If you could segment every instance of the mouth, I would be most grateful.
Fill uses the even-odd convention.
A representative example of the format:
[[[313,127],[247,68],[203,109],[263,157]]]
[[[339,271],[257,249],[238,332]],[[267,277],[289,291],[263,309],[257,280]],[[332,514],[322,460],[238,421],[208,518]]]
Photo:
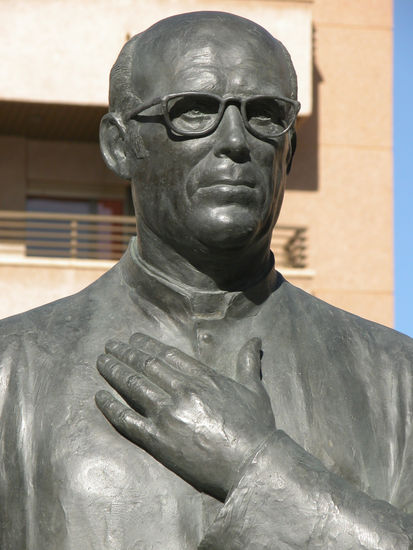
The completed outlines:
[[[209,183],[198,188],[195,194],[200,198],[212,200],[215,205],[227,205],[233,203],[249,203],[256,193],[255,184],[249,180],[243,180],[239,179],[235,180],[229,179],[221,179]]]
[[[229,194],[251,192],[251,190],[255,189],[256,185],[255,181],[251,178],[239,177],[223,177],[221,178],[207,179],[199,183],[198,187],[196,192],[214,191]]]
[[[229,164],[226,160],[216,164],[211,158],[212,162],[205,166],[205,164],[197,171],[192,175],[188,189],[188,196],[197,200],[197,198],[209,198],[213,201],[228,203],[232,200],[236,202],[251,199],[261,194],[261,188],[259,174],[249,162],[244,165],[239,165]]]
[[[223,179],[218,179],[200,186],[202,188],[212,188],[216,187],[225,188],[247,188],[251,189],[255,188],[255,182],[249,179],[239,178],[234,179],[230,178],[221,178]]]

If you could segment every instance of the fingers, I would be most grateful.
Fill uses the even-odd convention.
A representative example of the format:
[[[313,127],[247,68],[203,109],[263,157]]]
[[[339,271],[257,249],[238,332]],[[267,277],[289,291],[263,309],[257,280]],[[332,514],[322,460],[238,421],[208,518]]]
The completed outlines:
[[[156,430],[150,420],[144,418],[121,403],[108,392],[101,390],[95,396],[95,401],[97,406],[111,424],[124,436],[150,452],[156,440]]]
[[[183,373],[193,376],[201,377],[206,374],[210,375],[213,371],[205,365],[178,349],[161,343],[158,341],[148,336],[141,333],[136,333],[131,336],[129,342],[132,347],[142,352],[160,359],[175,369]]]
[[[261,349],[262,343],[260,338],[255,337],[246,342],[238,354],[236,377],[237,381],[254,391],[260,390],[263,387],[261,383]]]
[[[118,359],[122,362],[139,371],[143,370],[146,362],[150,360],[153,356],[137,348],[131,346],[116,339],[111,339],[105,345],[105,351]]]
[[[137,373],[143,373],[145,377],[161,388],[166,392],[172,395],[178,390],[190,382],[185,374],[176,369],[160,358],[116,340],[111,340],[106,344],[105,349],[110,355],[103,355],[100,359],[100,363],[104,362],[104,357],[108,358],[108,364],[111,365],[110,357],[112,356],[122,362],[133,368]],[[115,387],[113,383],[104,375],[107,380]],[[169,348],[172,353],[175,348]],[[123,397],[124,395],[118,390]],[[162,343],[162,347],[166,348]]]
[[[99,372],[107,381],[125,400],[130,406],[141,414],[148,416],[158,413],[160,409],[166,405],[170,398],[166,392],[142,374],[124,364],[120,363],[114,358],[109,355],[101,355],[97,361],[97,367]]]
[[[151,337],[141,333],[134,333],[129,340],[129,344],[135,348],[152,356],[157,357],[163,355],[167,352],[170,347]]]

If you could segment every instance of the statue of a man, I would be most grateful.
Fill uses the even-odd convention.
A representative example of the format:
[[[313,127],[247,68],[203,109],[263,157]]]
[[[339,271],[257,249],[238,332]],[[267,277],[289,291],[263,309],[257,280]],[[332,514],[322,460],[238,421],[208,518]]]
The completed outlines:
[[[413,342],[408,337],[330,306],[287,283],[274,269],[269,240],[283,199],[286,176],[294,151],[294,123],[298,109],[295,71],[285,47],[255,23],[226,13],[200,12],[165,19],[126,43],[111,73],[110,110],[101,124],[101,146],[107,165],[131,182],[137,217],[137,236],[120,262],[102,278],[78,294],[4,321],[0,331],[1,420],[0,507],[1,548],[5,550],[139,550],[298,550],[408,550],[413,545],[413,382]]]

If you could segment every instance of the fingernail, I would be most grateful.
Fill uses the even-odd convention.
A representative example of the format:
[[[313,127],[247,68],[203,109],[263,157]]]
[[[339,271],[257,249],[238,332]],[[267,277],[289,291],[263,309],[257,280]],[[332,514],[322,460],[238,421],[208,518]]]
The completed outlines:
[[[129,342],[130,343],[139,343],[143,340],[147,338],[144,334],[137,332],[139,333],[135,333],[130,337]]]
[[[122,344],[122,342],[118,341],[120,340],[112,339],[105,343],[105,351],[108,353],[110,353],[117,350]]]
[[[110,361],[110,357],[109,356],[105,354],[102,354],[98,356],[97,361],[97,366],[99,371],[101,370],[99,369],[104,369],[109,361]]]
[[[95,395],[95,401],[98,406],[104,406],[108,404],[110,400],[110,395],[107,391],[103,390],[99,390]]]

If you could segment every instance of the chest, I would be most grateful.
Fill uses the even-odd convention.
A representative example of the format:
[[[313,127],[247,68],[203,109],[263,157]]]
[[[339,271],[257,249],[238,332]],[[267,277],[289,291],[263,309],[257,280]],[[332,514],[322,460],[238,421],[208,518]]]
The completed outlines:
[[[32,531],[38,547],[47,550],[57,546],[63,550],[98,548],[125,550],[131,548],[142,550],[164,548],[171,550],[195,550],[221,505],[209,497],[202,495],[139,448],[118,434],[99,412],[94,402],[95,392],[106,385],[95,369],[95,359],[102,350],[95,348],[87,356],[79,349],[68,357],[65,368],[53,368],[52,361],[36,384],[36,396],[32,420],[33,459],[29,469],[33,491],[31,502]],[[262,323],[254,318],[235,323],[204,321],[181,327],[174,325],[153,334],[176,346],[229,376],[234,374],[238,350],[248,337],[260,336],[263,341],[262,376],[273,406],[277,426],[287,432],[294,440],[323,461],[325,465],[361,488],[381,497],[385,497],[387,456],[378,441],[373,403],[364,390],[362,381],[356,386],[352,369],[333,361],[329,354],[319,349],[309,352],[305,342],[293,345],[268,322]]]
[[[31,502],[31,519],[35,548],[49,549],[58,547],[65,550],[85,549],[126,550],[132,549],[146,550],[164,548],[175,550],[195,550],[221,505],[212,498],[198,492],[143,451],[124,438],[107,422],[94,403],[94,393],[102,384],[98,374],[84,372],[82,377],[74,372],[64,380],[60,379],[61,392],[47,393],[46,386],[33,415],[32,436],[34,450],[30,473],[34,493]]]

